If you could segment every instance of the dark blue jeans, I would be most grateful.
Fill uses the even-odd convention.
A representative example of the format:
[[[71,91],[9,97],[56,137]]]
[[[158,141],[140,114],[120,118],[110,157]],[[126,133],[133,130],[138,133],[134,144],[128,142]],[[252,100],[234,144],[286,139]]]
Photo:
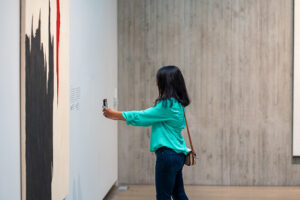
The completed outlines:
[[[182,175],[182,170],[184,165],[185,157],[184,153],[178,153],[166,147],[162,147],[155,151],[156,157],[155,174],[156,196],[156,200],[171,200],[171,195],[173,200],[188,200],[184,190],[184,185]]]

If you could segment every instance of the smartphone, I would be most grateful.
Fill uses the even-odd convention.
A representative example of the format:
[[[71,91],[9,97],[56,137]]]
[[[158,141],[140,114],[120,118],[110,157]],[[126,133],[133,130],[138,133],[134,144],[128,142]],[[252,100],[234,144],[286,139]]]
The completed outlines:
[[[108,106],[107,99],[103,99],[103,103],[102,108],[105,109],[103,108],[108,108]]]

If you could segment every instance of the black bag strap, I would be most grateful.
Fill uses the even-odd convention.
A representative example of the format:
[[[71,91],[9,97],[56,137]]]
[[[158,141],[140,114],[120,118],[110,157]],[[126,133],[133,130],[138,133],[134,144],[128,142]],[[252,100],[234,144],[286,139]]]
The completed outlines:
[[[185,120],[186,125],[189,139],[190,144],[192,152],[193,153],[195,153],[192,143],[192,140],[190,134],[188,125],[185,113],[183,106],[182,106],[184,114]]]

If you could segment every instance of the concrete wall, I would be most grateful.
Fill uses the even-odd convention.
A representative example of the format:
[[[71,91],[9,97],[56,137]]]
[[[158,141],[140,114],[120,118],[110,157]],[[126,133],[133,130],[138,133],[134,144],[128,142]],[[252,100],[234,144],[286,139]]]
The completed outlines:
[[[1,95],[0,104],[0,164],[0,199],[20,199],[20,89],[20,77],[19,79],[20,73],[19,71],[20,67],[20,50],[19,41],[20,28],[19,30],[20,22],[20,4],[19,0],[13,0],[9,1],[0,1],[0,25],[1,23],[0,32],[1,43],[0,54],[0,91]]]
[[[117,180],[117,122],[109,120],[102,115],[102,98],[108,98],[109,106],[113,108],[113,99],[116,93],[117,83],[117,0],[91,0],[85,1],[75,0],[70,2],[70,83],[71,89],[70,134],[70,193],[67,199],[74,200],[97,199],[102,199],[108,191]]]
[[[167,0],[161,1],[133,0],[119,0],[118,8],[119,100],[120,98],[119,110],[144,109],[151,106],[158,94],[155,82],[155,73],[161,66],[171,64],[178,65],[182,70],[191,100],[191,104],[187,109],[189,123],[194,145],[199,158],[195,167],[184,167],[184,179],[186,184],[217,185],[300,185],[300,166],[292,162],[292,48],[293,0],[279,0],[265,1],[257,0]],[[149,152],[150,128],[132,127],[120,122],[118,126],[119,134],[119,183],[143,184],[154,183],[155,154]],[[183,135],[187,138],[185,129]]]

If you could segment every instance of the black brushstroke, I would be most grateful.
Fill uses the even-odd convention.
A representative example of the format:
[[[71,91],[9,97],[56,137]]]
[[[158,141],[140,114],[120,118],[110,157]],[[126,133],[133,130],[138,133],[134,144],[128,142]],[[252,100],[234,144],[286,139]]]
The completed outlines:
[[[48,34],[49,46],[49,60],[48,73],[47,70],[47,64],[46,57],[41,39],[41,14],[39,17],[38,27],[33,35],[33,28],[31,28],[31,36],[25,35],[25,52],[26,100],[26,171],[26,200],[51,200],[51,189],[53,160],[53,109],[54,87],[54,59],[53,36],[51,36],[50,25],[51,24],[50,17],[50,2],[49,4]]]

